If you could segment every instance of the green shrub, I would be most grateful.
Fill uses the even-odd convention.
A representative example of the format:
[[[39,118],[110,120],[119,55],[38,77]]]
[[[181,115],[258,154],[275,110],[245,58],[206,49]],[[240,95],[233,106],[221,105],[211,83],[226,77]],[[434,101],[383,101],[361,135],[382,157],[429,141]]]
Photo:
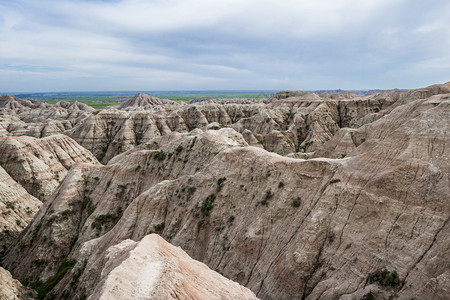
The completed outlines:
[[[221,190],[224,185],[224,184],[227,179],[226,177],[222,177],[218,179],[217,182],[217,192],[220,192]]]
[[[339,159],[342,159],[346,157],[348,155],[345,153],[344,153],[340,154],[341,155],[337,158]]]
[[[201,207],[201,211],[206,215],[208,215],[210,210],[215,206],[213,204],[216,197],[216,195],[214,194],[210,194],[203,202]]]
[[[197,139],[197,136],[195,136],[192,140],[190,145],[189,146],[189,150],[191,150],[195,144]]]
[[[272,193],[271,189],[267,189],[269,190],[266,190],[263,200],[262,199],[260,203],[263,205],[268,205],[268,200],[272,198],[273,197],[273,193]]]
[[[371,285],[373,283],[377,283],[383,286],[395,286],[400,285],[401,281],[396,271],[390,272],[386,269],[381,269],[383,270],[377,270],[374,272],[369,274],[368,277],[368,281]]]
[[[165,222],[162,222],[162,223],[154,225],[153,227],[155,231],[155,232],[159,233],[162,232],[165,227]]]
[[[372,291],[370,291],[365,295],[363,296],[362,300],[375,300],[375,296],[373,295]]]
[[[73,211],[69,210],[65,210],[59,214],[64,218],[68,217],[71,213]]]
[[[175,149],[176,153],[181,153],[179,152],[183,151],[184,148],[181,144]]]
[[[51,215],[47,220],[46,224],[50,224],[54,222],[57,218],[57,215]]]
[[[297,198],[293,200],[292,205],[294,207],[299,207],[301,204],[301,199],[302,198],[298,197]]]
[[[107,223],[112,222],[114,222],[116,219],[118,217],[112,214],[108,213],[109,214],[103,214],[96,217],[91,225],[91,227],[96,229],[101,230],[102,226]]]
[[[165,160],[166,156],[167,156],[165,152],[162,150],[160,150],[156,152],[153,155],[154,159],[156,159],[160,161],[161,161]]]
[[[281,180],[278,185],[278,188],[280,188],[284,187],[284,184]]]

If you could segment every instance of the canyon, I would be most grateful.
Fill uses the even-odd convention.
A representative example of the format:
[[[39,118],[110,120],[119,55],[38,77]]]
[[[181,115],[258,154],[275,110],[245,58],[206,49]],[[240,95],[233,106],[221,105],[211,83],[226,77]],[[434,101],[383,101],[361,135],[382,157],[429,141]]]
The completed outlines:
[[[0,296],[9,299],[356,299],[446,299],[450,293],[450,82],[408,91],[387,91],[361,96],[349,92],[316,94],[302,91],[283,91],[263,100],[237,99],[199,101],[186,104],[139,94],[118,106],[96,110],[82,103],[61,102],[50,104],[9,95],[0,97],[0,245],[1,249]]]

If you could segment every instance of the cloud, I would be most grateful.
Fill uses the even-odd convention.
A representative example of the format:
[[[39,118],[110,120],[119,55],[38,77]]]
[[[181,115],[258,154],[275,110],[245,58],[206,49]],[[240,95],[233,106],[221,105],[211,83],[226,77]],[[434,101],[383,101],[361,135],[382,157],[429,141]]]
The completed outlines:
[[[435,1],[433,6],[420,1],[354,0],[322,0],[318,1],[300,0],[215,0],[157,0],[87,1],[75,0],[49,1],[13,0],[0,3],[0,91],[81,90],[131,89],[136,90],[153,89],[276,89],[363,88],[373,88],[414,87],[450,80],[436,61],[446,60],[450,38],[448,34],[450,5],[444,0]],[[430,74],[426,79],[407,72],[419,65]],[[392,79],[393,74],[397,74],[398,78]]]

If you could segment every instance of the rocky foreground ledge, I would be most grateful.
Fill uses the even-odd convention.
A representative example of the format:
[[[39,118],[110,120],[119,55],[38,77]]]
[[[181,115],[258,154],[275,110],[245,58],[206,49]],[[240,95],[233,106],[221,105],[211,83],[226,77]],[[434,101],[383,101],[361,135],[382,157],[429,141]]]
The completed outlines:
[[[100,299],[104,300],[113,299],[218,299],[257,299],[255,295],[248,289],[226,278],[215,271],[210,270],[206,265],[190,258],[181,248],[173,246],[156,234],[150,234],[137,243],[129,239],[107,249],[106,253],[107,261],[102,271],[102,278],[89,299]],[[84,247],[91,247],[87,243]]]

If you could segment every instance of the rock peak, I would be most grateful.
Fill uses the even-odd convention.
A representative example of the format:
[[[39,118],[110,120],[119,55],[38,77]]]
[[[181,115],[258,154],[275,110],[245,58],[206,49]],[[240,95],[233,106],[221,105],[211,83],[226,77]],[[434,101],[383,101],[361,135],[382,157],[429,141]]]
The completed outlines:
[[[174,101],[166,99],[160,99],[156,97],[148,95],[144,93],[138,93],[137,95],[130,99],[122,103],[119,107],[119,109],[148,108],[153,106],[162,105],[175,105],[180,104]]]

